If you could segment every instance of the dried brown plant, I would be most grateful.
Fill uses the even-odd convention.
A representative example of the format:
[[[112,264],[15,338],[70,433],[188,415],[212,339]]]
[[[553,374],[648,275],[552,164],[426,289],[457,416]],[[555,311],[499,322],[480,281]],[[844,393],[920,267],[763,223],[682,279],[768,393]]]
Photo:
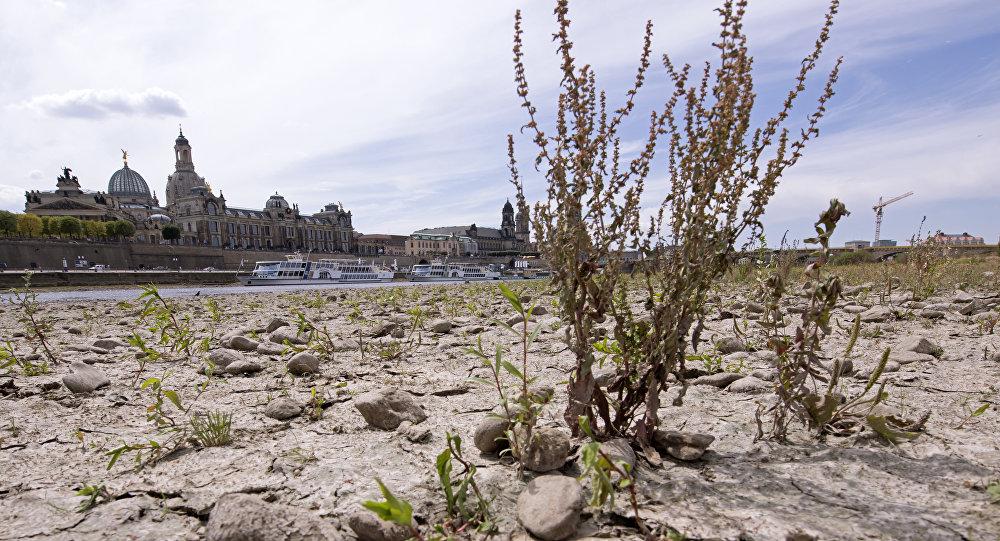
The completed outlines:
[[[682,384],[685,350],[697,342],[708,289],[730,268],[738,241],[760,233],[760,219],[784,172],[800,158],[807,142],[818,135],[818,125],[834,92],[841,60],[835,61],[814,109],[796,133],[788,126],[791,112],[806,88],[806,77],[817,67],[840,3],[832,1],[811,52],[806,56],[778,112],[754,129],[750,120],[756,102],[751,59],[743,26],[748,0],[726,0],[718,10],[722,26],[714,45],[720,56],[715,66],[707,61],[696,80],[689,65],[678,68],[666,53],[661,59],[672,90],[659,110],[650,112],[645,146],[635,158],[623,159],[619,129],[636,107],[636,96],[649,76],[652,54],[652,21],[646,24],[638,68],[622,106],[612,111],[591,67],[573,57],[568,0],[559,0],[554,11],[559,30],[554,35],[562,70],[553,133],[544,132],[529,92],[524,60],[521,14],[515,15],[514,50],[515,83],[529,122],[521,129],[532,138],[537,151],[534,163],[546,180],[546,198],[529,209],[515,157],[513,136],[508,139],[511,172],[521,210],[531,213],[538,248],[553,270],[552,284],[558,295],[568,344],[577,361],[568,385],[569,400],[564,416],[569,427],[578,432],[578,417],[587,416],[597,437],[633,436],[646,449],[657,424],[660,399],[672,373]],[[593,336],[595,327],[609,316],[614,320],[613,337],[620,349],[614,380],[606,389],[595,386]],[[658,151],[664,146],[666,198],[644,219],[640,203]],[[645,302],[637,314],[620,290],[625,287],[625,253],[637,250],[642,260],[637,268]]]

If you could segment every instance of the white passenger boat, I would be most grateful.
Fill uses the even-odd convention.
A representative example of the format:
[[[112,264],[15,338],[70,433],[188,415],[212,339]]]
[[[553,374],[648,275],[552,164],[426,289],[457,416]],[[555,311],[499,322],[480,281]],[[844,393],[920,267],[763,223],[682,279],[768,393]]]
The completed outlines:
[[[477,280],[499,280],[501,274],[486,265],[474,263],[451,263],[435,261],[429,264],[414,264],[411,270],[411,281],[447,281],[464,280],[468,281]]]
[[[291,254],[283,261],[263,261],[257,262],[251,274],[238,277],[244,285],[299,285],[329,283],[391,282],[394,272],[360,260],[352,261],[329,259],[321,259],[315,262],[304,260],[300,254]]]

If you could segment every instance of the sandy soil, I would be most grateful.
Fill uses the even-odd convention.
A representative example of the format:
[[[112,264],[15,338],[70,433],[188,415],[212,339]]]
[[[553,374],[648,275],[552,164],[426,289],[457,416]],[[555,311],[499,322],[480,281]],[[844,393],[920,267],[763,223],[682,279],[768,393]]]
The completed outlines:
[[[301,309],[331,330],[340,351],[323,362],[320,375],[293,378],[285,369],[288,354],[249,352],[244,355],[264,368],[254,375],[217,375],[191,409],[232,413],[233,443],[220,447],[190,446],[138,471],[128,456],[108,470],[107,451],[125,442],[136,443],[157,437],[146,416],[150,393],[133,385],[139,366],[135,348],[89,349],[100,338],[124,340],[138,324],[138,302],[127,306],[111,301],[42,304],[42,315],[55,321],[49,338],[61,360],[48,375],[26,377],[16,372],[0,378],[0,539],[202,539],[215,501],[228,492],[249,493],[308,512],[348,538],[354,537],[345,519],[376,494],[375,476],[412,503],[420,523],[439,521],[443,508],[433,463],[448,430],[461,435],[479,470],[479,482],[492,497],[502,535],[525,536],[513,509],[524,484],[510,465],[476,451],[471,442],[475,427],[498,402],[492,390],[467,381],[488,374],[465,349],[479,337],[488,350],[498,343],[513,350],[518,339],[490,320],[514,315],[492,285],[409,288],[392,299],[388,290],[341,290],[324,294],[325,306],[314,305],[315,294],[242,294],[216,297],[225,319],[213,325],[201,298],[173,299],[180,314],[190,314],[202,337],[214,331],[213,350],[237,333],[267,341],[264,329],[274,317],[294,322],[293,310]],[[905,364],[882,377],[891,379],[889,405],[911,415],[932,411],[924,433],[911,442],[892,446],[870,432],[816,442],[797,427],[791,444],[755,443],[754,410],[771,394],[734,392],[709,386],[691,386],[682,407],[665,406],[661,412],[664,427],[711,434],[717,438],[701,461],[683,462],[666,457],[659,469],[640,459],[638,469],[641,515],[653,526],[668,526],[693,539],[997,539],[1000,535],[1000,506],[991,503],[985,487],[1000,476],[1000,439],[998,335],[983,333],[974,316],[961,315],[950,291],[926,303],[948,303],[942,319],[916,316],[920,306],[899,301],[896,307],[908,317],[864,325],[853,359],[862,376],[873,368],[880,351],[914,335],[927,338],[944,348],[939,359]],[[431,439],[416,444],[401,434],[370,427],[352,404],[359,393],[395,386],[412,394],[430,416],[418,427],[430,429]],[[565,398],[560,386],[573,365],[555,316],[537,317],[544,330],[530,352],[534,373],[558,392],[546,409],[542,424],[560,427]],[[454,324],[449,333],[422,332],[422,345],[397,360],[380,360],[372,330],[389,319],[408,321],[405,311],[414,304]],[[143,377],[168,375],[165,385],[178,391],[186,403],[195,397],[204,354],[147,364]],[[626,497],[619,497],[614,512],[587,509],[576,537],[636,537]],[[283,395],[307,404],[314,389],[326,397],[322,418],[279,421],[263,415],[268,402]],[[102,370],[112,382],[92,393],[74,394],[61,383],[71,361],[83,361]],[[20,354],[29,354],[33,346],[20,336],[16,310],[4,305],[0,320],[0,338],[11,339]],[[84,485],[104,485],[112,498],[84,512],[75,511],[83,499],[74,492]],[[726,361],[743,360],[742,373],[769,369],[765,355],[735,355]],[[732,319],[710,321],[710,335],[732,336]],[[847,299],[835,316],[841,326],[848,326],[856,302]],[[827,342],[829,352],[841,352],[847,337],[839,330]],[[996,292],[978,292],[985,310],[996,310]],[[994,404],[986,413],[957,426],[983,401]],[[855,301],[869,305],[878,299],[865,295]],[[853,378],[852,389],[863,387],[863,378]],[[552,308],[549,297],[540,297],[540,304]],[[358,347],[359,330],[366,350]],[[573,473],[572,459],[563,470]]]

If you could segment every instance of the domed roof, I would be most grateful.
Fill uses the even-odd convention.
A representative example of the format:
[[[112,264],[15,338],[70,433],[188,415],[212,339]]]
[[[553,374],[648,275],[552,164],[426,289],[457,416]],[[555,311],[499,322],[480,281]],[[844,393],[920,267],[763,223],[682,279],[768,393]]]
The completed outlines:
[[[280,196],[277,192],[269,198],[265,205],[265,209],[288,209],[289,205],[285,198]]]
[[[152,222],[160,222],[164,223],[172,221],[170,217],[164,214],[157,213],[155,214],[151,214],[148,219]]]
[[[175,143],[177,145],[187,145],[189,144],[187,139],[186,138],[183,133],[182,128],[179,131],[179,136],[176,138]]]
[[[123,168],[115,172],[111,177],[109,181],[107,193],[110,195],[122,197],[141,197],[150,198],[151,194],[147,184],[141,175],[137,172],[131,169],[125,164]]]
[[[505,205],[504,204],[503,211],[506,212],[513,212],[513,207],[508,199]]]

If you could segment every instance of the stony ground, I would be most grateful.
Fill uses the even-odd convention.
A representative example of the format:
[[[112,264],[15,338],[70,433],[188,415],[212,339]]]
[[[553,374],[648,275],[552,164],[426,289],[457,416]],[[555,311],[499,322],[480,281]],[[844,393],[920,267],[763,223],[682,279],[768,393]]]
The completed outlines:
[[[494,321],[515,315],[493,284],[341,291],[321,294],[244,294],[213,297],[221,310],[216,323],[203,296],[171,300],[180,316],[189,315],[199,338],[209,337],[210,352],[167,356],[140,369],[136,348],[126,345],[127,337],[138,327],[141,302],[43,303],[39,316],[55,323],[48,339],[59,360],[50,373],[29,378],[14,370],[0,380],[0,539],[336,539],[377,536],[360,503],[378,496],[376,477],[413,505],[418,524],[438,523],[445,512],[433,463],[449,431],[462,436],[504,536],[527,536],[518,519],[517,500],[534,472],[519,480],[509,462],[474,448],[473,433],[497,404],[495,392],[468,379],[489,374],[465,349],[480,339],[488,352],[500,343],[513,359],[519,339]],[[858,375],[848,379],[852,390],[860,390],[884,347],[895,348],[886,373],[891,407],[910,417],[932,412],[923,432],[914,441],[891,445],[869,431],[817,442],[797,427],[790,444],[754,442],[756,405],[770,402],[773,373],[767,353],[737,351],[724,355],[722,368],[737,375],[710,376],[692,384],[682,406],[665,406],[660,413],[664,428],[716,437],[701,459],[683,462],[665,453],[662,467],[654,467],[641,457],[637,463],[640,512],[648,524],[664,532],[668,526],[690,539],[995,539],[1000,538],[1000,505],[992,504],[986,487],[1000,477],[1000,415],[997,411],[1000,339],[979,322],[997,315],[998,291],[945,291],[919,304],[897,294],[887,307],[874,295],[857,289],[840,305],[827,350],[842,351],[854,312],[865,320],[852,360]],[[108,469],[109,449],[163,438],[146,418],[153,393],[135,382],[160,376],[194,415],[210,411],[232,414],[232,443],[212,448],[190,443],[139,470],[130,454]],[[544,329],[530,351],[531,370],[557,391],[540,424],[568,434],[561,420],[565,399],[561,385],[573,365],[557,316],[541,315],[530,325]],[[717,299],[708,335],[721,339],[721,351],[746,349],[732,340],[734,322],[752,329],[758,307],[731,291]],[[585,508],[573,537],[639,537],[623,492],[611,512]],[[277,342],[296,337],[296,309],[330,331],[335,353],[293,361]],[[28,359],[35,345],[24,337],[18,311],[6,304],[0,317],[0,338],[11,340],[18,355]],[[418,306],[427,313],[418,345],[405,349],[412,308]],[[367,403],[374,424],[386,424],[386,407],[413,421],[396,430],[373,427],[360,412]],[[78,513],[83,486],[104,486],[107,492],[92,508]],[[550,298],[540,294],[540,284],[521,284],[539,305],[555,312]],[[219,367],[202,394],[197,396],[207,358]],[[912,352],[919,336],[942,348],[933,355]],[[548,476],[578,473],[574,456]],[[401,391],[395,406],[368,392]],[[984,402],[992,405],[981,416],[969,417]],[[167,400],[163,410],[182,418]]]

